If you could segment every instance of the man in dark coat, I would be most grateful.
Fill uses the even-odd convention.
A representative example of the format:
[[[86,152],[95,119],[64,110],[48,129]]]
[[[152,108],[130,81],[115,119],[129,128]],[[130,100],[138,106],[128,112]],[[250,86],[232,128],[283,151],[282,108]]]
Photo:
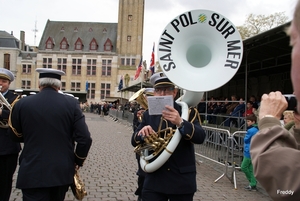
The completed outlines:
[[[174,107],[166,105],[161,115],[150,115],[149,112],[151,108],[149,104],[149,110],[143,114],[143,119],[141,123],[134,134],[133,140],[137,145],[143,143],[146,137],[160,130],[171,127],[175,130],[178,129],[181,135],[181,139],[178,144],[175,150],[167,161],[160,167],[156,171],[146,174],[143,188],[142,197],[142,201],[151,201],[155,200],[166,201],[168,200],[173,201],[185,200],[183,201],[192,201],[197,188],[196,183],[196,170],[194,144],[198,144],[203,143],[206,135],[199,122],[200,122],[199,114],[196,108],[190,108],[190,111],[188,121],[183,119],[181,116],[182,110],[181,106],[174,101]],[[174,99],[177,93],[177,89],[169,79],[161,73],[157,73],[151,76],[150,81],[154,88],[154,96],[173,96]]]
[[[147,100],[142,99],[140,100],[143,101],[138,103],[142,106],[139,109],[135,110],[133,120],[133,134],[131,139],[131,143],[135,148],[136,144],[136,143],[134,139],[135,135],[135,132],[139,125],[142,119],[143,115],[143,114],[148,107],[147,105],[144,105],[148,102],[142,102]],[[140,161],[140,155],[136,153],[136,157],[138,165],[138,172],[137,170],[138,179],[137,184],[138,182],[138,187],[135,192],[135,196],[136,194],[138,197],[137,201],[141,201],[142,199],[142,193],[143,185],[145,177],[145,173],[141,168],[139,161]],[[147,96],[153,96],[154,92],[154,89],[152,88],[147,88],[143,89],[143,93],[142,96],[146,99]],[[137,102],[139,101],[137,100],[136,100]]]
[[[23,201],[50,200],[63,201],[66,193],[73,180],[75,169],[82,165],[87,156],[92,142],[88,128],[85,122],[85,118],[76,99],[70,96],[58,93],[61,85],[61,75],[65,75],[63,71],[52,69],[38,68],[39,76],[39,84],[40,92],[35,95],[20,99],[14,106],[12,110],[11,121],[11,136],[18,141],[24,142],[24,146],[19,161],[19,170],[16,187],[22,190],[23,197]]]
[[[17,161],[20,149],[20,143],[12,141],[7,132],[8,130],[8,126],[7,122],[9,117],[10,111],[7,106],[3,106],[0,110],[0,125],[1,123],[0,130],[0,201],[9,201],[10,196],[12,187],[12,178],[17,166]],[[9,103],[8,107],[17,99],[18,95],[13,93],[8,90],[11,82],[14,80],[14,76],[12,72],[4,68],[0,68],[0,79],[1,93],[4,98]],[[3,102],[3,100],[0,101]]]

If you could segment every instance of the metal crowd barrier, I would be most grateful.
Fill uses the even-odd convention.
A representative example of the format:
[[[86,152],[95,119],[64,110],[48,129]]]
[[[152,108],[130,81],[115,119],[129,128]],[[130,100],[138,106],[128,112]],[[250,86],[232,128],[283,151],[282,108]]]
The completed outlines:
[[[123,110],[110,109],[109,111],[109,115],[113,120],[121,123],[126,125],[127,126],[132,128],[133,120],[133,113],[129,111],[126,110],[122,111]]]
[[[244,143],[244,139],[246,132],[247,131],[237,131],[233,133],[232,133],[230,137],[230,144],[228,154],[229,152],[228,157],[229,161],[231,161],[233,165],[233,169],[232,173],[234,184],[234,188],[237,189],[236,180],[236,169],[241,169],[241,164],[243,159]]]
[[[243,152],[244,136],[247,131],[237,131],[233,133],[230,133],[229,130],[225,129],[210,127],[206,126],[202,126],[206,133],[206,138],[203,144],[199,144],[195,145],[195,155],[210,161],[217,164],[224,166],[224,170],[221,176],[214,181],[215,183],[225,176],[234,184],[234,188],[237,189],[236,172],[237,169],[240,169],[241,163],[243,159]],[[231,171],[228,170],[231,169]]]
[[[236,170],[240,169],[243,158],[243,154],[244,136],[247,131],[235,131],[232,133],[227,129],[220,128],[207,126],[202,126],[206,133],[206,138],[203,144],[195,144],[195,155],[205,159],[212,162],[214,164],[222,165],[224,169],[222,175],[215,180],[215,183],[225,176],[234,184],[234,188],[237,189]],[[133,113],[127,111],[113,110],[109,110],[109,116],[114,120],[120,122],[128,126],[132,127],[133,117]]]

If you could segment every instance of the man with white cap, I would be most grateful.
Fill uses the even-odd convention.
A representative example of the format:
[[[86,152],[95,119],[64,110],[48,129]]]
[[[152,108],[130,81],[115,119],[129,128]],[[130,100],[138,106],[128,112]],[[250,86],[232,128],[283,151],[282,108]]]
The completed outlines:
[[[197,188],[196,183],[196,170],[194,144],[199,144],[204,142],[206,134],[200,124],[200,118],[196,108],[190,108],[188,121],[183,119],[181,116],[182,108],[174,101],[174,107],[166,105],[161,115],[150,115],[148,111],[144,112],[142,121],[141,123],[135,132],[133,139],[137,145],[143,143],[146,137],[166,128],[171,126],[174,130],[178,129],[182,137],[175,150],[167,161],[155,171],[151,173],[147,173],[145,179],[143,187],[142,196],[142,201],[151,201],[155,200],[168,201],[192,201]],[[150,82],[154,88],[154,96],[172,96],[175,98],[178,90],[174,85],[162,72],[154,74],[150,78]],[[156,133],[159,135],[164,135],[164,133]]]
[[[19,165],[20,164],[16,187],[22,190],[23,197],[23,201],[50,200],[63,201],[66,193],[73,180],[75,169],[82,165],[88,154],[92,141],[88,128],[85,122],[85,118],[80,108],[77,100],[72,97],[57,93],[61,86],[61,77],[65,72],[54,69],[39,68],[35,70],[39,73],[39,86],[40,92],[33,96],[29,96],[20,100],[13,106],[11,117],[11,131],[10,135],[17,141],[24,142],[23,150],[20,156]]]
[[[11,140],[7,132],[9,127],[5,126],[0,126],[0,201],[9,201],[10,196],[12,187],[12,178],[14,173],[16,169],[18,156],[20,151],[20,143],[15,142]],[[14,81],[14,74],[10,71],[4,68],[0,68],[0,84],[1,88],[0,90],[3,96],[10,105],[17,99],[18,95],[13,93],[9,91],[10,82]],[[6,106],[2,106],[4,107],[0,109],[0,122],[6,125],[9,117],[10,111]]]

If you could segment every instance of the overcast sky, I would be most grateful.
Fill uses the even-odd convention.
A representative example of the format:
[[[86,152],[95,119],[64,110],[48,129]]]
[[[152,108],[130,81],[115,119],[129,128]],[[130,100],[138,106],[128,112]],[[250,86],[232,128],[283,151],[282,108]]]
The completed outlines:
[[[118,23],[118,4],[119,0],[88,0],[84,1],[80,0],[0,0],[1,9],[0,16],[0,29],[9,32],[13,31],[15,37],[19,39],[21,30],[25,32],[25,43],[31,45],[38,45],[45,26],[48,19],[54,21],[111,22]],[[248,14],[262,14],[267,15],[279,12],[285,12],[291,21],[293,11],[295,6],[296,0],[209,0],[145,0],[144,32],[143,53],[143,58],[149,66],[153,42],[157,43],[164,28],[177,16],[187,11],[198,9],[210,10],[221,14],[231,21],[236,26],[244,25],[243,24]],[[34,35],[35,24],[38,31],[36,34],[36,41]]]

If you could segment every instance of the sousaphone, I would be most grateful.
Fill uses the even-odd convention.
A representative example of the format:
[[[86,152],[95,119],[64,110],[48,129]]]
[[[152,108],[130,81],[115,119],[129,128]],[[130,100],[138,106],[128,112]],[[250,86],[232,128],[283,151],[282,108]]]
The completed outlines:
[[[219,88],[231,80],[238,70],[242,61],[243,53],[243,44],[242,39],[238,31],[231,21],[222,15],[216,12],[208,10],[192,10],[177,16],[166,26],[161,35],[159,40],[157,53],[160,65],[166,76],[175,84],[180,88],[184,90],[184,94],[176,101],[182,108],[182,118],[188,121],[188,113],[189,107],[197,105],[205,92]],[[157,158],[151,162],[149,160],[153,159],[156,155],[145,155],[140,157],[140,162],[142,169],[146,172],[154,172],[164,164],[169,158],[176,148],[181,138],[181,134],[177,129],[167,146]]]

